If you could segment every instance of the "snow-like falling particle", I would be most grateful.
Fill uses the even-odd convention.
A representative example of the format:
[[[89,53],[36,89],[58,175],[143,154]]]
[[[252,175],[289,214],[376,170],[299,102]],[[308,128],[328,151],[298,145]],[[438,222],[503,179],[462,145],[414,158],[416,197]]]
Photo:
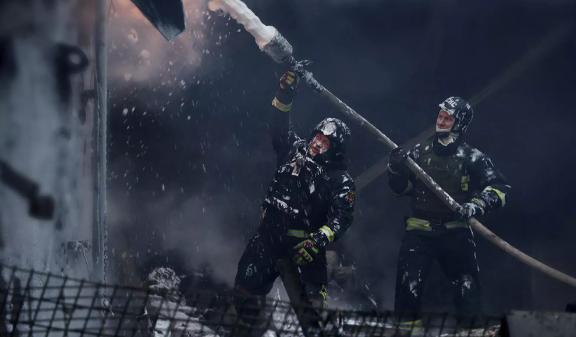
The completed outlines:
[[[138,35],[137,31],[133,28],[128,32],[128,40],[133,43],[137,43],[138,41]]]
[[[149,59],[151,55],[151,54],[148,50],[144,49],[140,52],[140,57],[145,60]]]

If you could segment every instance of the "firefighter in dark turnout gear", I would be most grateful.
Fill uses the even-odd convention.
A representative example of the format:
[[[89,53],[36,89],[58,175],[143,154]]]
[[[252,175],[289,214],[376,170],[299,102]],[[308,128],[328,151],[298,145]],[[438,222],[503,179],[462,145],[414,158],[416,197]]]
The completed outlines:
[[[428,139],[418,144],[407,154],[401,147],[391,152],[388,169],[389,185],[396,194],[411,196],[411,215],[405,219],[406,231],[401,245],[397,269],[395,304],[395,310],[404,313],[419,313],[421,309],[422,290],[430,267],[434,260],[438,262],[442,270],[451,282],[455,296],[454,301],[456,312],[463,315],[481,313],[481,297],[479,281],[479,270],[476,254],[476,247],[472,231],[467,222],[471,217],[478,217],[491,210],[503,207],[506,203],[510,188],[502,174],[496,169],[488,156],[467,144],[464,139],[473,115],[473,111],[469,103],[458,97],[449,97],[439,105],[440,109],[436,123],[436,133]],[[407,155],[414,160],[447,192],[463,207],[459,214],[455,214],[419,180],[412,174],[404,164]]]
[[[235,287],[238,293],[249,295],[236,301],[235,306],[241,321],[246,327],[242,335],[258,336],[264,331],[258,331],[257,324],[262,305],[254,296],[263,296],[269,293],[276,278],[280,276],[296,312],[305,336],[321,335],[319,313],[313,309],[322,307],[326,298],[326,265],[325,246],[340,237],[352,223],[355,194],[355,188],[353,180],[347,171],[345,160],[346,143],[350,135],[350,130],[342,121],[328,117],[316,126],[307,140],[298,137],[290,127],[289,115],[298,79],[293,72],[288,72],[280,79],[280,87],[272,103],[271,130],[273,147],[277,156],[277,169],[263,202],[261,222],[257,232],[250,240],[240,260],[235,280]]]

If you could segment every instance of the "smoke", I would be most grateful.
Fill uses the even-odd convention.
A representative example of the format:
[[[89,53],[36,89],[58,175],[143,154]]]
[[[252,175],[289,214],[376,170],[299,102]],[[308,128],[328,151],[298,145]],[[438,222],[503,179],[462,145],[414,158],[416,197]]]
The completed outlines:
[[[113,83],[118,80],[126,85],[148,82],[152,84],[162,82],[174,83],[175,76],[184,76],[194,72],[202,63],[202,56],[209,54],[209,50],[205,49],[207,25],[204,21],[210,16],[206,14],[205,1],[184,1],[184,6],[186,21],[186,30],[172,41],[167,41],[143,15],[135,5],[129,0],[115,0],[111,9],[109,38],[110,44],[109,49],[110,79]]]
[[[168,144],[172,148],[183,146],[173,135],[179,128],[188,133],[190,124],[157,125],[154,120],[171,116],[189,118],[197,99],[188,99],[185,94],[200,84],[199,75],[209,70],[203,61],[205,57],[214,56],[209,36],[213,35],[211,31],[211,14],[207,12],[205,1],[184,1],[186,30],[172,41],[167,41],[130,0],[117,0],[112,3],[109,28],[109,77],[113,106],[110,113],[111,122],[122,119],[124,126],[121,133],[112,131],[111,138],[122,145],[132,146],[131,130],[143,130],[137,125],[150,127],[153,135],[142,140],[138,147],[136,156],[115,157],[113,149],[110,172],[112,181],[124,184],[111,184],[108,221],[111,229],[111,244],[118,260],[125,260],[118,269],[117,279],[131,279],[146,268],[147,261],[168,251],[176,252],[177,256],[186,261],[186,269],[193,270],[204,264],[213,264],[212,260],[224,263],[223,255],[232,260],[230,253],[224,250],[217,251],[205,246],[211,241],[221,244],[224,238],[220,237],[223,222],[216,211],[206,214],[207,205],[189,193],[190,188],[184,184],[177,187],[171,184],[169,180],[157,176],[158,170],[154,166],[148,167],[138,158],[147,158],[147,153],[156,151],[153,143]],[[139,97],[139,90],[146,93]],[[220,276],[229,279],[229,274]],[[223,247],[234,247],[226,243]],[[220,36],[216,44],[223,40]]]
[[[215,208],[199,198],[194,198],[186,201],[178,207],[172,208],[173,213],[177,214],[177,218],[172,220],[170,231],[165,232],[166,236],[164,246],[166,250],[180,249],[187,258],[187,267],[194,268],[204,265],[212,265],[215,278],[229,282],[233,280],[237,261],[243,247],[243,242],[234,238],[229,228],[233,224],[229,224],[230,215],[222,212],[225,208]],[[235,202],[231,196],[221,196],[216,198],[227,204]]]
[[[237,215],[235,207],[242,202],[242,196],[229,194],[205,196],[200,195],[189,198],[184,197],[180,190],[172,191],[163,186],[159,186],[159,195],[146,197],[141,196],[135,197],[138,201],[133,203],[128,199],[119,198],[119,193],[115,193],[111,200],[110,213],[115,215],[110,220],[116,241],[115,248],[120,252],[128,251],[143,257],[140,266],[145,269],[152,258],[173,255],[166,261],[165,265],[187,272],[191,272],[208,268],[214,278],[224,283],[231,284],[244,243],[243,239],[238,238],[239,233],[234,227],[245,228],[246,224]],[[184,261],[184,265],[178,265],[180,261]]]

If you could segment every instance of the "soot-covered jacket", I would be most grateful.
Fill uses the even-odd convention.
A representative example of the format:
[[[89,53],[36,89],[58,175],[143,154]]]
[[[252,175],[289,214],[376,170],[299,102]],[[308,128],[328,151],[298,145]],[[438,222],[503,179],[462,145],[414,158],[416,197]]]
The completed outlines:
[[[488,156],[464,142],[459,142],[444,146],[438,143],[437,138],[433,136],[425,141],[416,145],[408,154],[414,160],[447,192],[460,204],[477,199],[484,204],[487,211],[505,206],[510,187],[503,176],[494,166],[493,162]],[[436,220],[443,222],[454,220],[458,217],[413,174],[401,174],[388,170],[389,184],[394,193],[411,196],[412,216],[428,220]]]
[[[297,136],[291,129],[288,112],[283,112],[273,108],[272,115],[271,130],[273,147],[277,155],[277,168],[273,180],[268,189],[263,205],[265,209],[273,208],[288,219],[289,227],[281,230],[298,229],[310,232],[316,231],[323,226],[328,226],[334,234],[334,239],[338,239],[352,224],[355,199],[355,186],[343,160],[332,161],[321,165],[307,155],[307,141]]]

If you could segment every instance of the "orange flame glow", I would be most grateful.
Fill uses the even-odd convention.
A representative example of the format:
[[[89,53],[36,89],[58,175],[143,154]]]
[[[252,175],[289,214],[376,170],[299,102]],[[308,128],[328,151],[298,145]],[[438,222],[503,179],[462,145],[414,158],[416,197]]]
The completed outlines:
[[[186,30],[172,41],[167,41],[144,16],[136,6],[129,0],[113,0],[112,5],[109,26],[109,45],[110,79],[129,82],[164,81],[173,76],[166,76],[172,73],[192,73],[200,66],[202,59],[202,51],[205,44],[205,30],[204,19],[206,15],[206,5],[204,1],[185,1]]]

